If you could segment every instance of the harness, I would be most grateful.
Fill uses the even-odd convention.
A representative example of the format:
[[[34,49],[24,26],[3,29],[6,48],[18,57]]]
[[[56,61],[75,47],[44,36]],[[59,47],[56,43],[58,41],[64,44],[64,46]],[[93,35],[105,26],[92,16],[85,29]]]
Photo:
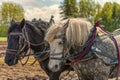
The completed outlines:
[[[108,32],[103,28],[100,26],[98,22],[94,24],[94,28],[91,38],[88,42],[87,48],[86,46],[85,49],[81,52],[80,53],[79,57],[78,57],[72,61],[71,60],[71,65],[74,65],[81,60],[84,56],[88,54],[88,53],[91,48],[91,47],[96,35],[96,27],[98,27],[102,30],[104,31],[102,32],[106,32],[104,33],[109,34],[109,32]],[[117,50],[118,54],[118,68],[116,74],[116,80],[118,80],[119,73],[120,67],[120,50],[118,46],[118,44],[115,38],[113,37],[115,36],[111,36],[111,38],[112,38]]]
[[[96,34],[97,30],[96,28],[98,27],[106,34],[110,34],[110,33],[100,26],[98,22],[97,21],[94,25],[93,29],[92,34],[88,40],[87,42],[87,46],[86,44],[85,46],[81,52],[79,52],[79,53],[76,58],[76,56],[71,56],[71,55],[68,51],[68,54],[66,55],[63,54],[62,53],[63,53],[64,53],[66,49],[65,45],[63,51],[63,52],[61,53],[50,54],[50,55],[54,56],[55,55],[60,55],[61,54],[63,55],[62,56],[62,58],[53,57],[49,57],[52,59],[63,60],[70,60],[68,59],[73,58],[71,62],[69,63],[71,64],[67,63],[70,65],[74,65],[80,61],[82,61],[82,60],[89,52],[95,39],[97,32]],[[118,46],[118,44],[115,38],[113,37],[115,36],[111,36],[111,38],[113,41],[116,47],[118,55],[118,68],[116,74],[116,80],[118,80],[118,78],[120,67],[120,50]],[[67,24],[69,21],[63,26],[68,26],[68,24]]]

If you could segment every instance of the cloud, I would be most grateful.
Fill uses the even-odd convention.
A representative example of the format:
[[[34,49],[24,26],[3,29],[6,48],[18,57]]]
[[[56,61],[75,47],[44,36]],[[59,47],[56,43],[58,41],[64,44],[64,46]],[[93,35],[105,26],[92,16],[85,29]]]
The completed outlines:
[[[25,11],[25,18],[29,20],[33,19],[34,18],[38,19],[41,18],[42,20],[49,21],[52,14],[54,16],[54,20],[57,22],[60,21],[60,16],[59,12],[60,14],[59,10],[60,12],[59,5],[53,5],[51,6],[48,7],[48,6],[41,7],[43,8],[36,8],[38,7],[32,8],[27,8]]]
[[[62,0],[36,0],[40,2],[41,2],[47,6],[49,6],[57,4],[58,5],[62,2],[64,1]]]
[[[95,0],[95,1],[100,3],[102,6],[107,2],[116,2],[120,4],[120,0]]]
[[[49,0],[49,2],[60,2],[64,0],[62,0]],[[48,0],[47,0],[43,0],[41,1],[48,2]]]
[[[116,0],[116,2],[120,4],[120,0]]]
[[[38,18],[40,18],[44,20],[49,21],[49,20],[52,14],[53,16],[54,14],[54,18],[57,23],[60,19],[60,15],[59,12],[60,14],[60,9],[59,8],[60,2],[63,2],[63,0],[0,0],[0,4],[1,6],[2,2],[9,2],[7,1],[17,3],[21,5],[22,5],[23,9],[24,7],[25,13],[25,18],[29,20],[33,19],[34,18],[40,19]],[[120,0],[96,0],[94,1],[98,2],[103,5],[105,2],[116,2],[120,3]],[[76,1],[79,2],[79,0]]]
[[[13,2],[21,5],[25,8],[32,7],[41,7],[45,5],[35,0],[0,0],[0,4],[2,4],[2,2]]]
[[[7,1],[17,3],[21,5],[22,5],[23,9],[24,7],[25,13],[25,19],[30,20],[34,18],[40,19],[38,18],[40,18],[44,20],[49,21],[49,20],[51,16],[51,15],[55,15],[54,16],[55,21],[59,21],[60,19],[59,8],[59,4],[49,5],[49,6],[45,4],[44,4],[41,2],[42,0],[41,1],[39,0],[0,0],[0,4],[2,4],[2,2],[9,2]],[[46,1],[50,3],[51,1],[53,3],[57,1],[58,2],[59,1],[63,1],[61,0],[53,0],[47,1],[49,0],[43,0]]]

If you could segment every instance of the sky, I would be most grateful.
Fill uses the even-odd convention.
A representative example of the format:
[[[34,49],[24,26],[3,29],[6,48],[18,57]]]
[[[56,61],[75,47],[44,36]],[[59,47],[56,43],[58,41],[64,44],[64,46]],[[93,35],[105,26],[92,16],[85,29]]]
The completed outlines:
[[[2,5],[2,2],[9,2],[7,1],[17,3],[21,5],[24,9],[25,13],[25,19],[30,20],[34,19],[32,18],[40,19],[41,17],[42,20],[49,21],[52,14],[53,16],[54,14],[54,19],[57,23],[58,20],[59,22],[61,18],[60,17],[60,13],[59,15],[60,11],[59,7],[62,1],[63,3],[63,0],[62,0],[0,0],[0,5]],[[120,3],[120,0],[95,0],[95,1],[100,3],[102,5],[106,2],[115,2]],[[80,0],[76,0],[78,1]]]

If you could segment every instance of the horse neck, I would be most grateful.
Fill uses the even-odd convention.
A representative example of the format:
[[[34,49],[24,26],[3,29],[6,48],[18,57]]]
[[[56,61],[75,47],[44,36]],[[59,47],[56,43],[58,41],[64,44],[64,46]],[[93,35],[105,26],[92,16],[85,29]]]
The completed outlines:
[[[31,49],[36,53],[38,52],[42,52],[45,48],[45,45],[43,43],[42,45],[36,46],[31,45]]]
[[[45,31],[48,29],[45,28],[43,32],[42,27],[45,27],[43,26],[38,26],[40,25],[36,26],[35,25],[33,26],[29,25],[29,27],[27,27],[28,32],[27,30],[27,32],[29,39],[31,49],[35,51],[35,52],[39,52],[42,51],[44,47],[45,47],[43,43],[44,41]],[[35,44],[37,45],[32,45]],[[39,44],[41,45],[38,45]]]
[[[76,54],[74,55],[81,53],[79,52],[83,51],[84,46],[76,46],[77,47],[75,47],[75,46],[71,47],[69,51],[71,55],[72,53],[73,55]]]

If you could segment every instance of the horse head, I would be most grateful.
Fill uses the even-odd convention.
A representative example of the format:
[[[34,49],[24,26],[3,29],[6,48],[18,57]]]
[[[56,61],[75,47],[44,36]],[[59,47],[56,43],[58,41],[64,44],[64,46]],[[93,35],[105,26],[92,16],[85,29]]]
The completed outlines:
[[[11,24],[8,31],[8,35],[7,40],[8,38],[8,44],[6,52],[5,61],[5,63],[9,65],[10,66],[17,64],[20,57],[20,55],[21,53],[26,51],[28,49],[26,44],[25,41],[22,31],[25,24],[25,20],[24,19],[20,22],[16,22],[13,20],[12,19]]]
[[[49,67],[52,71],[56,71],[55,72],[60,70],[62,65],[62,63],[66,62],[68,60],[65,60],[65,58],[68,54],[71,48],[74,47],[74,48],[78,46],[83,46],[86,42],[88,38],[88,37],[90,34],[91,24],[84,20],[80,19],[69,19],[68,21],[66,20],[59,23],[55,25],[50,27],[48,30],[47,35],[46,33],[45,39],[50,45],[50,56]]]
[[[61,53],[64,53],[65,50],[64,50],[66,46],[66,42],[65,33],[69,23],[69,19],[67,22],[65,21],[66,22],[63,26],[62,24],[62,27],[58,27],[54,29],[54,32],[53,30],[49,32],[50,29],[49,29],[47,34],[46,35],[45,40],[48,41],[49,45],[50,43],[50,51],[51,49],[50,54],[49,68],[53,71],[55,72],[60,70],[60,69],[62,65],[61,65],[63,62],[64,54]]]

